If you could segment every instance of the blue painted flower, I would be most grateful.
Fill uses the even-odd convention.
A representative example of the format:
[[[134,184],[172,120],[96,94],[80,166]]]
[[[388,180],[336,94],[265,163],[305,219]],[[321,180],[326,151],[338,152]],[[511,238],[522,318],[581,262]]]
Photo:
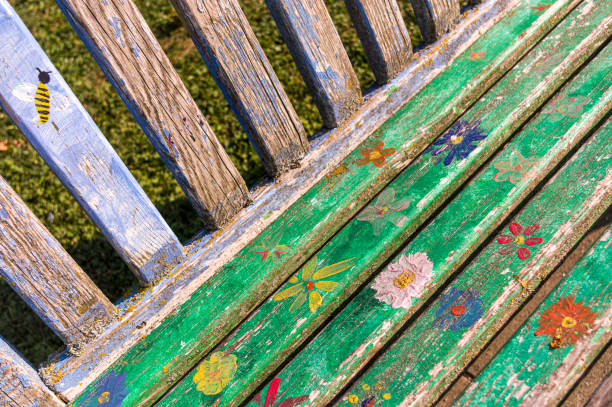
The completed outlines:
[[[442,294],[439,303],[440,307],[436,312],[436,318],[433,324],[439,328],[448,329],[455,331],[465,328],[471,327],[483,314],[483,301],[479,296],[477,290],[458,290],[453,286],[450,291]]]
[[[444,165],[447,166],[451,164],[454,159],[459,161],[467,158],[472,151],[478,146],[475,143],[488,137],[479,127],[480,121],[463,121],[459,120],[445,133],[428,148],[424,153],[430,153],[434,157],[439,156],[437,163],[442,162],[442,153],[448,152],[444,161]]]
[[[89,407],[121,407],[123,401],[130,392],[125,387],[125,371],[118,374],[113,370],[98,382],[92,392],[92,398],[88,400],[84,406]]]

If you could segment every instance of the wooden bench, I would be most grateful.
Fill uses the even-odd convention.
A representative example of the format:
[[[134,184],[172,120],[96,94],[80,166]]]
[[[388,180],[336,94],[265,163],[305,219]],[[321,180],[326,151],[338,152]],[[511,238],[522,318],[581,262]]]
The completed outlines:
[[[171,1],[270,175],[249,191],[132,0],[56,0],[199,214],[206,229],[183,246],[9,4],[0,0],[0,104],[90,217],[144,286],[135,294],[113,305],[47,230],[4,179],[0,179],[0,274],[67,346],[37,371],[0,338],[0,405],[87,406],[183,406],[412,405],[429,405],[442,393],[612,202],[611,122],[608,115],[612,106],[612,3],[589,0],[488,0],[461,11],[456,0],[411,0],[422,35],[431,44],[414,52],[396,1],[344,0],[379,86],[364,94],[323,1],[267,0],[267,4],[328,129],[310,140],[236,0]],[[513,338],[482,377],[491,381],[512,352]],[[605,335],[574,352],[594,358],[610,339]],[[566,281],[590,281],[581,265]],[[560,397],[580,376],[575,373],[555,395]],[[601,260],[591,253],[583,264]]]

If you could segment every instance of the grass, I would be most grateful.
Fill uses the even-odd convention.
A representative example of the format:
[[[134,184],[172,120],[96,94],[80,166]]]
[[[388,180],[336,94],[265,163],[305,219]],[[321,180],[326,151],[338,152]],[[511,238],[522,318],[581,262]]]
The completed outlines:
[[[201,223],[177,184],[143,133],[55,3],[50,0],[9,0],[92,117],[182,242],[201,230]],[[80,207],[4,113],[0,111],[0,144],[9,147],[0,152],[0,173],[13,187],[52,233],[111,300],[117,300],[136,285],[136,280]],[[264,176],[263,168],[247,138],[223,97],[174,11],[167,0],[136,0],[137,5],[237,168],[250,185]],[[257,36],[297,111],[308,133],[313,134],[323,123],[266,7],[264,0],[240,0],[241,4]],[[61,347],[61,342],[5,283],[0,280],[0,334],[35,365],[44,361],[48,355]],[[374,78],[350,21],[343,0],[325,0],[361,83],[362,90],[374,84]],[[408,0],[398,0],[414,44],[422,41]]]

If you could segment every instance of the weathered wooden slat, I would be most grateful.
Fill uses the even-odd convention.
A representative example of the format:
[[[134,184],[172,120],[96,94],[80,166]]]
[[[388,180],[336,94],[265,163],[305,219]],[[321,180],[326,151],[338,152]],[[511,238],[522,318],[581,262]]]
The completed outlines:
[[[156,286],[152,292],[136,299],[141,304],[130,318],[131,324],[108,337],[99,348],[107,353],[102,359],[64,358],[43,371],[45,379],[70,400],[84,391],[77,401],[90,398],[96,385],[90,381],[105,371],[125,372],[130,391],[126,403],[152,402],[167,388],[172,378],[186,373],[195,360],[214,346],[218,337],[235,327],[253,306],[272,291],[369,199],[397,174],[474,101],[536,41],[546,34],[579,1],[559,0],[542,15],[535,15],[531,8],[536,0],[524,1],[513,16],[494,26],[516,2],[490,1],[466,16],[466,21],[448,37],[446,46],[424,50],[411,68],[397,78],[397,88],[383,87],[384,93],[375,94],[375,101],[382,103],[372,112],[366,104],[359,120],[351,119],[350,133],[343,127],[332,131],[330,137],[320,141],[326,148],[319,157],[320,146],[309,155],[304,172],[297,171],[300,176],[289,181],[288,186],[313,185],[309,190],[300,190],[301,197],[286,204],[287,194],[277,195],[275,190],[265,189],[260,200],[273,199],[277,209],[264,210],[256,205],[252,206],[261,217],[236,229],[232,227],[220,237],[240,235],[252,238],[254,226],[269,225],[262,236],[234,253],[227,246],[211,245],[219,240],[206,237],[194,243],[195,258],[192,267],[177,271],[175,278]],[[396,150],[384,167],[357,164],[364,146],[370,148],[374,140],[343,143],[366,129],[368,135],[382,124],[386,105],[400,107],[395,103],[408,100],[424,86],[418,84],[427,77],[431,80],[422,93],[392,118],[374,137]],[[261,244],[273,237],[286,246],[286,253],[261,262]],[[323,179],[312,180],[311,159],[321,165],[333,165],[336,169]],[[484,59],[477,62],[467,59],[469,46],[488,49]],[[133,329],[143,319],[148,321],[146,330]],[[229,258],[234,259],[221,268],[218,276],[210,277]],[[441,73],[430,70],[432,65],[447,68]],[[353,151],[344,158],[335,160],[342,151]],[[487,29],[492,37],[480,38]],[[163,291],[164,303],[157,301]],[[277,211],[285,211],[278,219]],[[185,305],[177,310],[176,303]]]
[[[0,176],[0,274],[54,332],[75,351],[99,332],[103,326],[113,320],[114,307],[31,211],[11,187]]]
[[[160,276],[168,266],[174,265],[184,258],[182,246],[174,234],[73,93],[7,1],[0,0],[0,103],[4,109],[110,242],[118,253],[143,283],[150,283]]]
[[[459,17],[460,6],[458,0],[410,0],[412,5],[416,20],[423,37],[426,42],[434,42],[447,32],[454,27]]]
[[[337,404],[344,405],[350,400],[373,396],[385,400],[380,405],[430,405],[486,344],[565,256],[573,246],[612,202],[612,162],[608,159],[612,152],[609,141],[612,134],[612,122],[608,121],[546,185],[479,255],[416,320],[403,328],[403,333],[350,388]]]
[[[412,55],[411,41],[396,0],[344,0],[348,10],[376,79],[379,84],[387,83],[407,67]]]
[[[283,364],[284,358],[298,346],[365,280],[372,274],[449,195],[529,116],[524,108],[536,109],[542,98],[542,82],[553,88],[559,84],[554,77],[567,77],[572,69],[563,74],[564,66],[576,68],[607,36],[600,32],[598,41],[585,41],[607,15],[600,7],[584,17],[600,15],[577,31],[571,21],[565,21],[543,41],[542,46],[556,49],[556,56],[560,58],[558,69],[536,70],[543,59],[538,50],[534,50],[462,117],[458,126],[442,139],[463,137],[475,152],[466,157],[458,156],[448,165],[432,155],[427,154],[415,162],[378,196],[370,206],[343,229],[317,253],[314,261],[319,269],[333,263],[346,270],[329,277],[303,277],[306,266],[263,305],[214,351],[237,357],[237,368],[233,379],[217,394],[204,394],[193,390],[198,372],[197,367],[159,403],[165,407],[182,403],[197,405],[240,405],[271,371]],[[492,164],[476,188],[463,195],[468,202],[462,201],[451,212],[454,217],[474,206],[500,207],[497,213],[479,213],[470,221],[485,220],[479,225],[490,230],[502,221],[503,215],[514,208],[580,138],[587,134],[592,125],[612,107],[612,91],[606,98],[605,109],[598,108],[581,123],[582,127],[572,126],[576,120],[568,120],[562,125],[551,123],[549,128],[542,127],[548,120],[548,114],[543,114],[537,127],[531,127],[519,138],[513,140],[508,149],[528,149],[533,141],[534,128],[552,134],[528,155],[529,182],[519,186],[509,183],[499,187],[493,177],[499,171]],[[600,97],[612,83],[612,75],[590,94],[591,80],[584,87],[585,97]],[[486,238],[486,234],[473,237],[471,231],[465,236],[459,235],[454,243],[466,242],[471,250]],[[344,339],[327,343],[337,352],[350,342]],[[318,393],[308,397],[324,406],[330,399],[320,399],[325,393],[319,389]],[[303,381],[313,385],[313,361]],[[350,338],[365,340],[370,332],[357,336],[353,330]],[[345,326],[343,330],[333,329],[333,333],[342,335],[352,329]],[[363,319],[370,319],[368,308],[364,307]],[[323,360],[329,368],[331,364],[324,356],[313,360]],[[291,380],[292,390],[297,390],[297,380]],[[600,68],[598,80],[607,72]],[[316,305],[307,303],[312,294]],[[340,377],[349,380],[345,369]],[[575,34],[571,41],[566,40],[569,33]],[[333,384],[326,380],[328,390]],[[345,383],[333,383],[340,388]],[[315,355],[306,351],[307,358]],[[466,143],[458,148],[468,148]]]
[[[589,400],[585,407],[606,407],[612,404],[612,374],[608,374],[608,375],[597,388],[594,393]]]
[[[359,82],[335,27],[327,10],[323,0],[311,0],[307,1],[293,0],[265,0],[304,80],[310,91],[323,119],[325,126],[332,128],[339,126],[353,113],[358,109],[362,102],[362,97]]]
[[[390,264],[395,265],[401,257],[426,252],[434,271],[416,299],[393,308],[375,298],[370,288],[362,290],[335,319],[296,355],[277,375],[285,383],[290,384],[291,392],[287,397],[307,395],[313,404],[323,405],[327,404],[400,328],[468,257],[521,201],[534,189],[536,185],[562,158],[612,107],[612,73],[607,72],[601,64],[598,74],[587,77],[581,75],[574,86],[565,90],[591,99],[579,118],[564,117],[552,122],[548,113],[542,113],[525,127],[486,168],[481,171],[461,192]],[[428,191],[425,183],[412,181],[410,171],[398,176],[398,182],[390,185],[395,191],[416,190]],[[368,258],[372,244],[362,243],[356,245],[345,245],[346,254]],[[504,173],[513,176],[511,181],[500,176],[499,163],[505,162],[520,166],[521,171]],[[445,182],[451,175],[440,174],[438,179],[428,176],[429,186]],[[543,57],[531,59],[531,68],[523,72],[530,76]],[[353,229],[353,239],[364,239],[368,235]],[[380,235],[375,238],[385,241],[393,241],[394,236]],[[401,200],[414,194],[405,191],[396,198]],[[295,319],[285,322],[290,329],[294,329]],[[275,335],[275,346],[280,346],[279,335]],[[418,168],[426,167],[426,160],[422,160]],[[534,135],[543,135],[540,140],[535,140]],[[253,346],[250,340],[242,346]],[[265,396],[267,384],[260,396]],[[271,317],[265,320],[271,325]]]
[[[557,287],[544,301],[465,391],[453,406],[485,405],[490,406],[509,406],[529,405],[546,407],[557,405],[612,337],[612,284],[610,280],[610,266],[612,262],[612,229],[608,229],[594,246],[564,278]]]
[[[309,149],[309,144],[302,124],[255,36],[237,0],[211,0],[204,1],[170,0],[187,27],[194,42],[213,76],[220,87],[260,156],[267,171],[271,176],[276,177],[291,168],[297,167],[299,162]]]
[[[246,185],[224,150],[132,0],[111,1],[103,0],[57,0],[58,4],[144,131],[209,229],[215,229],[234,216],[250,199]]]
[[[8,344],[0,336],[0,406],[5,407],[62,407],[66,405],[54,395],[44,384],[32,366],[28,363]]]

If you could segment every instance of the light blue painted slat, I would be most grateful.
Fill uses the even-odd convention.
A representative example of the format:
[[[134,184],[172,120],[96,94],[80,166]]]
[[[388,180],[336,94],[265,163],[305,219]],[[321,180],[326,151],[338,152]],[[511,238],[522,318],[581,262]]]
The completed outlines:
[[[361,42],[364,48],[370,65],[379,84],[384,84],[395,77],[406,68],[411,59],[412,53],[411,41],[396,0],[344,0]]]
[[[203,220],[207,229],[216,229],[236,215],[250,200],[247,186],[221,145],[139,11],[132,0],[111,1],[103,0],[56,0],[62,10],[121,97]]]
[[[49,232],[5,180],[0,175],[0,275],[62,340],[69,345],[69,349],[74,352],[99,333],[104,326],[114,320],[115,308],[105,296]]]
[[[327,127],[334,128],[341,124],[360,106],[362,99],[358,80],[323,0],[265,0],[285,41],[310,91]]]
[[[6,0],[0,1],[0,104],[59,178],[73,195],[123,259],[143,283],[151,283],[163,272],[165,267],[176,264],[184,257],[181,244],[80,103],[51,62]]]
[[[0,406],[5,407],[58,407],[65,406],[43,383],[34,369],[0,336]]]
[[[453,27],[458,20],[459,16],[460,6],[458,0],[411,0],[417,23],[426,42],[434,42]]]

